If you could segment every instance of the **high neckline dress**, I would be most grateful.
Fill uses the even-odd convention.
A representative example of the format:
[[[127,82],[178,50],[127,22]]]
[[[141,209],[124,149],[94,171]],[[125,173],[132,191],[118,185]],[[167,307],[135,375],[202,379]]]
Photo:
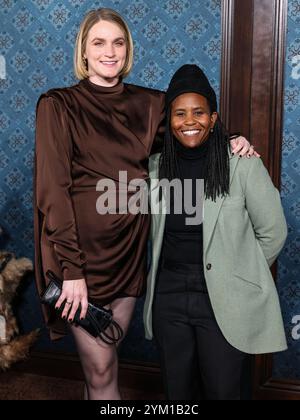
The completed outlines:
[[[47,284],[46,272],[50,269],[65,280],[85,278],[87,283],[89,298],[91,302],[105,305],[120,297],[130,296],[139,297],[144,293],[146,274],[146,252],[150,221],[150,214],[99,214],[96,206],[103,192],[96,191],[98,182],[105,179],[113,181],[117,192],[134,179],[148,180],[148,161],[157,133],[163,132],[164,116],[164,94],[158,91],[119,82],[115,87],[105,87],[99,86],[86,79],[74,86],[67,88],[50,90],[39,99],[37,111],[35,162],[35,272],[38,292],[42,293]],[[43,306],[45,318],[53,340],[59,338],[65,333],[65,325],[54,312]],[[119,185],[119,171],[127,171],[127,184]]]

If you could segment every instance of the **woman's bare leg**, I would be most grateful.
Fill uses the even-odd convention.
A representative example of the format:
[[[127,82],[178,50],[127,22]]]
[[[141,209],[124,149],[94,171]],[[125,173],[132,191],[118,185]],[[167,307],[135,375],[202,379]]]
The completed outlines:
[[[121,400],[118,384],[118,368],[117,345],[106,345],[101,339],[95,339],[89,335],[82,329],[72,326],[71,329],[75,339],[86,380],[87,395],[89,400]],[[136,301],[136,298],[122,298],[114,301],[110,306],[114,314],[114,318],[122,328],[124,332],[124,337],[127,332],[132,316]]]

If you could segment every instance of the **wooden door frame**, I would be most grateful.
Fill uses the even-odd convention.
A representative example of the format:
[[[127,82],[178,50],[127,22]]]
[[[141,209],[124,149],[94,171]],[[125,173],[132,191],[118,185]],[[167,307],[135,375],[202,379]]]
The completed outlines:
[[[275,185],[280,189],[281,179],[281,173],[284,101],[284,77],[288,6],[288,0],[222,0],[222,64],[220,112],[223,120],[231,132],[241,132],[256,147],[269,171]],[[273,357],[269,355],[256,357],[254,372],[254,399],[300,399],[300,381],[292,380],[288,378],[277,379],[273,377]],[[277,269],[276,264],[272,270],[275,279],[277,275]]]

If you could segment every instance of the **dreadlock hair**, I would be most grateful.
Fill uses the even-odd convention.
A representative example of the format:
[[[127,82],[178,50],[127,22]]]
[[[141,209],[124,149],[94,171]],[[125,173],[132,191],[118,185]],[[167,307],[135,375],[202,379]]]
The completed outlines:
[[[230,138],[229,134],[218,115],[213,132],[211,132],[207,141],[209,145],[206,163],[206,167],[205,192],[206,198],[215,201],[217,197],[221,196],[224,197],[229,194],[230,180],[230,167],[228,150]],[[175,139],[171,127],[171,105],[167,111],[165,138],[159,166],[159,179],[165,179],[172,180],[180,177],[179,167],[177,157]]]

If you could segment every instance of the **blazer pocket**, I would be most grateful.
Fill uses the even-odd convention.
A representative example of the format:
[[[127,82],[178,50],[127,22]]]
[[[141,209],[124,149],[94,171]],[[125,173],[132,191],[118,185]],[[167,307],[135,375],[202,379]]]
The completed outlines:
[[[263,288],[257,283],[247,279],[244,275],[238,272],[234,272],[233,275],[235,278],[254,288],[255,288],[261,292],[263,292]]]

